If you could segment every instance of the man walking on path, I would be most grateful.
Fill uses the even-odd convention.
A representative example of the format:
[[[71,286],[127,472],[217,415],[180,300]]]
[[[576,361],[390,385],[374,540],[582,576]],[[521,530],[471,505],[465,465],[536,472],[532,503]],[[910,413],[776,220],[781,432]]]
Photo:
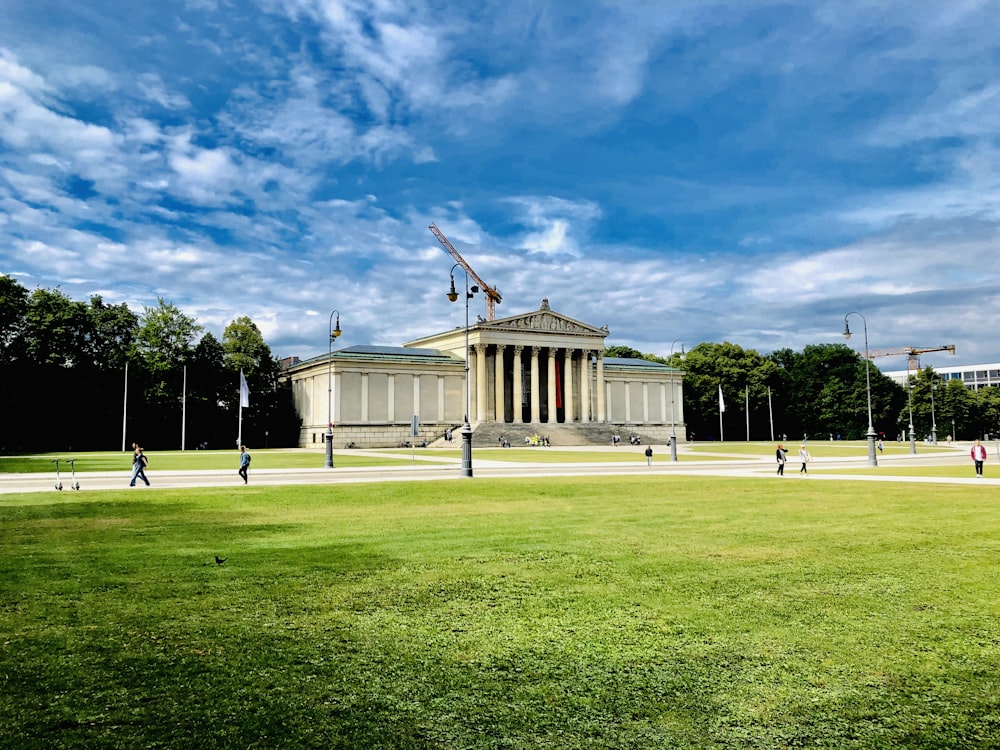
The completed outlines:
[[[144,470],[148,464],[148,462],[141,448],[135,443],[133,443],[133,457],[131,481],[129,486],[135,486],[136,478],[141,478],[146,485],[150,487],[150,482],[146,476]]]
[[[240,461],[238,474],[243,478],[244,484],[248,484],[248,478],[247,473],[251,460],[251,456],[246,450],[245,445],[240,445]]]
[[[647,466],[651,467],[652,461],[653,452],[651,446],[647,446],[644,453],[646,457],[647,462]]]
[[[981,444],[980,440],[976,439],[970,453],[971,457],[974,462],[977,477],[983,477],[983,464],[987,455],[986,447]]]

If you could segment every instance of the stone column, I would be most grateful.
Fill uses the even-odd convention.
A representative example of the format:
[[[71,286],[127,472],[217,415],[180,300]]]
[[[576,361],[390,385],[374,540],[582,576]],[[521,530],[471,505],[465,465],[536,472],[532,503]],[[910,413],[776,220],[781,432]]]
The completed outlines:
[[[512,379],[513,391],[513,423],[518,424],[523,423],[522,403],[523,401],[523,371],[521,357],[523,346],[518,345],[514,346],[513,371]]]
[[[556,354],[557,350],[550,347],[548,350],[547,373],[548,377],[547,389],[548,409],[548,423],[557,423],[557,401],[556,378]]]
[[[361,421],[366,424],[369,420],[369,373],[362,373],[361,380]]]
[[[596,371],[597,421],[603,423],[607,421],[606,416],[606,388],[604,378],[604,358],[603,351],[597,351]]]
[[[574,415],[573,370],[573,350],[567,348],[565,351],[563,375],[562,381],[564,390],[563,398],[564,402],[565,423],[575,422]]]
[[[583,350],[581,358],[581,422],[590,422],[592,414],[591,411],[591,354],[589,350]]]
[[[496,344],[495,363],[495,405],[494,409],[495,421],[501,423],[505,422],[504,359],[504,345]]]
[[[530,409],[531,421],[534,425],[540,423],[539,376],[539,347],[532,345],[530,355]]]
[[[480,343],[475,344],[476,356],[476,421],[480,422],[488,420],[487,400],[487,387],[486,344]]]
[[[387,419],[391,424],[395,419],[395,374],[390,373],[387,378]]]

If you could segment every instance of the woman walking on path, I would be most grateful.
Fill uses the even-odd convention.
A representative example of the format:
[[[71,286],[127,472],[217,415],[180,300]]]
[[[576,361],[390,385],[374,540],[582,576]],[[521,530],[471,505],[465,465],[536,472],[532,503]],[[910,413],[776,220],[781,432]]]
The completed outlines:
[[[983,464],[986,459],[987,453],[985,446],[984,447],[978,439],[975,441],[970,453],[971,457],[974,462],[977,477],[983,477]]]
[[[807,463],[811,460],[811,456],[804,443],[799,450],[799,455],[801,462],[800,474],[807,474]]]
[[[784,466],[787,459],[787,453],[780,442],[776,448],[777,476],[783,476],[784,472]]]

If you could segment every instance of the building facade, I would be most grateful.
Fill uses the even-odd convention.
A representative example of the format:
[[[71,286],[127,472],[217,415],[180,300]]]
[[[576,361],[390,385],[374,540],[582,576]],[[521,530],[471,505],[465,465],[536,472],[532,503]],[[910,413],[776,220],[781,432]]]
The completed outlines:
[[[945,381],[959,380],[970,390],[991,386],[1000,386],[1000,363],[990,363],[940,367],[933,367],[934,372]],[[886,376],[905,386],[909,375],[914,374],[907,370],[885,371]]]
[[[410,441],[433,442],[468,419],[474,431],[488,432],[487,426],[504,430],[509,435],[559,432],[560,442],[600,442],[614,430],[640,434],[647,440],[665,441],[673,434],[685,436],[682,398],[683,372],[663,364],[641,360],[603,357],[608,330],[582,323],[552,310],[545,299],[538,310],[493,321],[482,321],[406,343],[403,347],[354,346],[295,364],[286,370],[302,424],[300,447],[322,446],[328,424],[332,424],[335,448],[352,444],[361,447],[392,446]],[[414,421],[419,424],[418,436],[411,435]]]

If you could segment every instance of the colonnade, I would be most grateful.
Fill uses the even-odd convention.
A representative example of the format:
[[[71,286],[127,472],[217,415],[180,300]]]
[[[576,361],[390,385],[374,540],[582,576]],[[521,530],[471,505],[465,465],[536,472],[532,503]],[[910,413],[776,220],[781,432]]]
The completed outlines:
[[[475,397],[470,405],[470,420],[475,422],[490,421],[515,423],[605,422],[606,416],[603,350],[595,350],[500,344],[476,343],[470,349],[470,386],[474,384]]]

